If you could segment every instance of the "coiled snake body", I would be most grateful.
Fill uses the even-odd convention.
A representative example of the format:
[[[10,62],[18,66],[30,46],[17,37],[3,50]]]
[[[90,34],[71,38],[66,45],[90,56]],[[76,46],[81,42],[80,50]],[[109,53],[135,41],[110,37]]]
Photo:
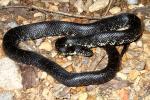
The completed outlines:
[[[141,35],[141,22],[139,18],[133,14],[125,13],[116,16],[105,18],[93,23],[86,24],[82,24],[70,22],[58,21],[48,21],[42,22],[26,25],[21,26],[10,29],[4,36],[3,41],[3,47],[6,54],[12,59],[18,62],[24,63],[24,64],[37,66],[39,68],[45,71],[49,74],[53,76],[56,80],[62,83],[67,86],[79,86],[97,84],[105,83],[113,78],[118,70],[120,62],[120,55],[116,49],[114,45],[118,45],[130,43],[137,40]],[[108,63],[107,67],[99,71],[86,72],[78,73],[74,73],[68,72],[62,68],[61,67],[61,66],[50,60],[46,58],[41,55],[34,52],[21,49],[18,45],[20,41],[24,41],[30,39],[37,39],[42,37],[46,37],[47,36],[66,36],[57,40],[55,44],[57,50],[62,53],[69,55],[74,53],[81,54],[85,56],[92,56],[92,52],[89,48],[96,47],[104,47],[108,55]]]

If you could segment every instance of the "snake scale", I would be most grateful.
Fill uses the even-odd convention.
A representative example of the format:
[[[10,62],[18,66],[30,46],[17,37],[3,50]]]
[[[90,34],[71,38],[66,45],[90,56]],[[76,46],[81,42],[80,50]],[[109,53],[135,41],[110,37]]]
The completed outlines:
[[[141,21],[136,15],[128,13],[123,13],[117,15],[102,19],[92,23],[82,24],[73,22],[57,21],[47,21],[41,22],[25,25],[19,26],[11,29],[6,32],[3,39],[3,48],[7,56],[17,62],[29,65],[31,65],[35,66],[44,71],[45,71],[52,76],[59,82],[67,86],[84,86],[88,85],[101,84],[107,82],[113,78],[115,77],[115,75],[119,69],[120,61],[121,57],[119,53],[115,47],[117,45],[121,45],[128,44],[135,41],[141,37]],[[62,53],[67,55],[76,54],[80,54],[84,56],[92,56],[93,52],[90,49],[94,47],[101,47],[105,49],[108,55],[108,63],[105,69],[95,71],[87,72],[83,72],[79,73],[69,72],[62,68],[61,66],[45,57],[35,52],[22,49],[17,45],[22,41],[25,41],[31,39],[35,40],[36,39],[44,37],[48,37],[46,36],[62,36],[64,37],[58,39],[55,44],[57,50]]]

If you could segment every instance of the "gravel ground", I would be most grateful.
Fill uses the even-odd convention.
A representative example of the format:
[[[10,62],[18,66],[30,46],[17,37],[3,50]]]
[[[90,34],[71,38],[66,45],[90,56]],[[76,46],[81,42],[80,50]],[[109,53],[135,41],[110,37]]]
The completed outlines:
[[[132,0],[125,1],[127,0],[0,0],[0,65],[0,100],[150,100],[150,35],[150,4],[149,0],[142,0],[139,2]],[[60,20],[74,22],[82,23],[86,23],[96,21],[91,19],[96,19],[107,16],[113,15],[122,12],[130,12],[135,14],[142,20],[143,26],[143,33],[142,38],[135,42],[130,45],[128,50],[123,57],[122,62],[120,69],[115,78],[108,82],[104,84],[98,85],[94,85],[78,87],[67,87],[59,83],[49,75],[47,73],[40,70],[34,66],[30,66],[22,64],[19,64],[13,61],[6,56],[2,48],[2,42],[3,36],[8,29],[18,26],[47,20]],[[104,68],[107,63],[107,57],[106,53],[103,49],[99,48],[93,48],[94,55],[92,57],[74,56],[70,56],[66,57],[59,55],[55,49],[54,45],[55,41],[58,37],[48,37],[40,39],[27,41],[20,43],[20,47],[37,52],[54,61],[59,64],[68,71],[80,72],[87,71],[98,70]],[[122,47],[118,47],[118,51],[122,49]],[[77,17],[87,17],[82,19]]]

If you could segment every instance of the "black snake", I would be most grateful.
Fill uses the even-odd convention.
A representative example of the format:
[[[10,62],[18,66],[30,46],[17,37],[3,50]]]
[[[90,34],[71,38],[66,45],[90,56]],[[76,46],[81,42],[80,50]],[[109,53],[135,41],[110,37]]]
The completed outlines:
[[[72,22],[56,21],[47,21],[25,25],[24,25],[10,29],[4,36],[3,41],[3,47],[6,54],[12,59],[18,62],[24,63],[24,64],[37,66],[39,68],[45,71],[52,76],[58,81],[63,84],[67,86],[78,86],[98,84],[104,83],[112,79],[115,75],[119,68],[120,60],[120,55],[116,49],[115,46],[117,45],[121,45],[128,44],[135,41],[140,38],[141,34],[141,21],[136,15],[127,13],[123,13],[118,15],[102,19],[93,23],[85,24],[81,24]],[[52,61],[51,61],[43,56],[34,52],[21,49],[18,45],[21,41],[25,41],[31,39],[36,39],[44,37],[48,37],[46,36],[65,36],[63,37],[58,39],[55,44],[57,50],[62,53],[68,55],[75,54],[81,54],[85,56],[92,56],[93,52],[89,49],[95,47],[103,47],[106,51],[108,55],[108,63],[107,67],[99,71],[95,71],[78,73],[74,73],[68,72],[59,65]]]

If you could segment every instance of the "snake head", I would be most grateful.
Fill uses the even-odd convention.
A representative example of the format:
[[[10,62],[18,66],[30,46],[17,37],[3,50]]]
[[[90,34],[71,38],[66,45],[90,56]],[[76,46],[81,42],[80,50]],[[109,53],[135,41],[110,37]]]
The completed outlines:
[[[61,54],[62,54],[66,56],[73,55],[75,52],[75,46],[73,46],[71,45],[66,37],[62,37],[64,38],[60,38],[56,40],[55,45],[56,50]]]
[[[62,38],[57,39],[56,44],[55,42],[55,47],[58,52],[59,53],[65,56],[76,55],[77,54],[78,55],[82,55],[86,57],[91,57],[93,54],[94,53],[90,50],[91,49],[80,45],[75,45],[74,43],[74,46],[72,42],[74,42],[65,37]]]

